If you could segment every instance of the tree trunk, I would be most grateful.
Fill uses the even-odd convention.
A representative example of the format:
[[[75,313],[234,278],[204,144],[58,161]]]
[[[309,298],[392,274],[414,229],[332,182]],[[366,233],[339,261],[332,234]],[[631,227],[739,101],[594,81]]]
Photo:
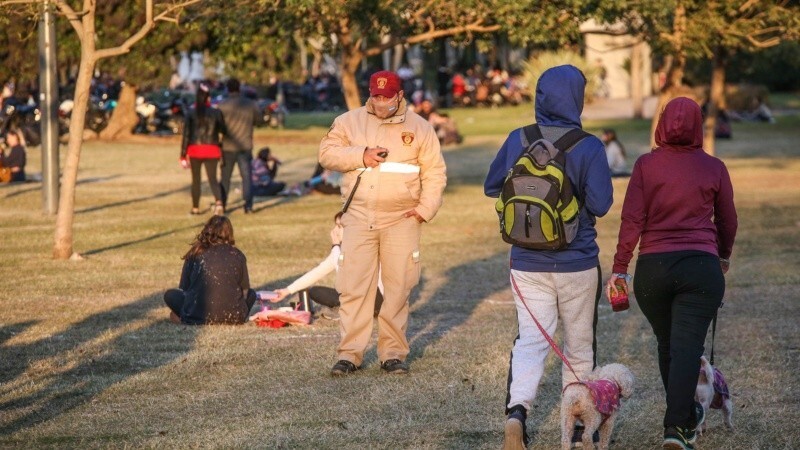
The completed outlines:
[[[69,259],[73,253],[73,228],[75,193],[81,149],[83,141],[83,133],[88,105],[92,76],[95,64],[94,49],[94,34],[90,33],[83,43],[78,75],[75,87],[74,106],[71,115],[66,164],[62,173],[58,211],[56,219],[53,254],[53,259]]]
[[[135,110],[136,106],[136,89],[131,85],[126,83],[122,88],[119,97],[118,102],[106,127],[100,133],[100,138],[108,140],[129,137],[139,121],[139,117]]]
[[[675,17],[673,27],[673,40],[672,61],[669,67],[666,80],[659,96],[658,105],[651,123],[651,148],[655,148],[655,133],[658,121],[663,110],[669,101],[680,93],[685,69],[686,59],[683,42],[686,26],[686,22],[685,7],[680,1],[676,7]]]
[[[642,58],[642,42],[637,42],[632,46],[631,61],[631,93],[633,108],[633,117],[640,120],[643,116],[643,99]]]
[[[355,70],[350,68],[348,63],[343,60],[343,65],[342,69],[341,82],[346,104],[349,110],[356,109],[362,106],[356,77]]]
[[[718,111],[725,106],[724,91],[726,74],[725,73],[726,60],[723,47],[718,47],[714,54],[712,64],[712,73],[710,90],[706,113],[704,137],[704,150],[711,155],[715,155],[715,132],[717,123]]]
[[[352,36],[347,33],[343,33],[339,35],[339,41],[342,47],[341,58],[341,83],[346,104],[349,110],[357,109],[362,106],[360,95],[358,90],[358,86],[356,72],[365,55],[363,51],[352,40]]]

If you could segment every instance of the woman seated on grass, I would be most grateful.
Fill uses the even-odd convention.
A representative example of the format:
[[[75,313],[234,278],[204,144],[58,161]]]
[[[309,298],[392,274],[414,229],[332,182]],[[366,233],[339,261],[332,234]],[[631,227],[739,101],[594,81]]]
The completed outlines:
[[[328,256],[315,267],[285,288],[276,289],[277,296],[271,302],[279,302],[289,296],[304,290],[312,301],[322,306],[319,316],[332,320],[338,320],[338,309],[340,305],[339,294],[334,288],[323,286],[311,286],[315,283],[335,270],[338,274],[339,267],[338,262],[341,251],[340,247],[343,235],[343,227],[341,223],[342,212],[340,211],[334,217],[335,226],[330,233],[332,246]],[[377,317],[383,301],[383,284],[379,275],[374,311],[374,316]]]
[[[182,258],[184,262],[179,288],[167,290],[163,298],[171,310],[170,319],[173,323],[193,324],[241,324],[246,322],[251,308],[256,300],[256,294],[250,287],[245,255],[236,247],[231,223],[226,216],[212,216],[192,244],[190,249]]]

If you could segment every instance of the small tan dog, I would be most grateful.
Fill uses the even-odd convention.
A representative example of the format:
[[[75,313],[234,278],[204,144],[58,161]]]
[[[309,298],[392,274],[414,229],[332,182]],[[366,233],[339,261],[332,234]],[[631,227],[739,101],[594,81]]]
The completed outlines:
[[[714,409],[721,409],[723,413],[723,420],[728,429],[733,429],[732,416],[733,406],[725,379],[720,371],[712,366],[705,356],[701,356],[701,366],[695,396],[695,400],[703,405],[706,419],[701,426],[699,431],[701,435],[705,431],[708,420],[708,416],[709,408]]]
[[[571,448],[571,440],[577,419],[581,420],[585,427],[583,434],[583,449],[593,448],[592,437],[595,431],[599,431],[599,448],[603,450],[608,449],[615,420],[620,404],[620,398],[628,398],[632,395],[634,386],[634,377],[628,368],[621,364],[610,364],[596,369],[587,376],[585,380],[567,385],[562,392],[561,414],[562,442],[562,449],[567,450]]]

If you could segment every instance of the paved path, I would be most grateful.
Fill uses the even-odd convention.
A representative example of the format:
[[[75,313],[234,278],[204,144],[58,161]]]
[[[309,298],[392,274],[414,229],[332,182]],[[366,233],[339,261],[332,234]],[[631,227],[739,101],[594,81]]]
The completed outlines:
[[[593,120],[616,119],[633,118],[633,103],[631,99],[604,99],[596,98],[590,103],[585,105],[582,118]],[[659,99],[655,96],[645,97],[643,104],[643,112],[644,118],[652,118]]]

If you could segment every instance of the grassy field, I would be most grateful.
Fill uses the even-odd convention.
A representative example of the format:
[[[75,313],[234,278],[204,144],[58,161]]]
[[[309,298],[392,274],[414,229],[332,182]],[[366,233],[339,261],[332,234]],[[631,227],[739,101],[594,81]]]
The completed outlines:
[[[342,380],[328,377],[338,339],[338,325],[324,320],[304,328],[194,327],[170,325],[161,295],[178,282],[182,255],[206,217],[190,217],[189,174],[177,167],[178,140],[169,139],[140,144],[90,142],[84,146],[76,200],[75,249],[86,257],[80,263],[50,260],[54,219],[43,214],[39,183],[0,187],[0,280],[0,448],[373,448],[458,449],[499,448],[502,438],[506,372],[516,322],[507,277],[507,247],[499,238],[491,200],[482,196],[482,177],[507,131],[528,121],[529,106],[498,110],[454,110],[467,139],[462,146],[445,148],[449,175],[444,207],[423,232],[421,285],[412,293],[410,376],[382,376],[373,346],[368,352],[365,371]],[[800,116],[783,116],[776,125],[734,123],[734,140],[718,142],[718,154],[727,163],[734,183],[740,226],[717,332],[716,356],[733,392],[735,432],[726,431],[716,410],[709,416],[709,432],[698,441],[700,449],[794,449],[800,447],[800,353],[798,317],[800,307]],[[283,287],[327,254],[330,219],[339,206],[338,198],[310,196],[257,202],[255,215],[231,211],[238,246],[247,254],[251,281],[258,289]],[[659,448],[664,404],[652,333],[634,302],[630,311],[615,314],[602,299],[599,327],[599,362],[624,362],[637,376],[636,393],[623,406],[611,447],[619,449]],[[280,178],[292,183],[306,178],[313,168],[317,145],[332,115],[291,115],[287,131],[259,130],[258,144],[268,145],[285,161]],[[528,422],[536,449],[554,449],[559,443],[558,406],[560,385],[557,358],[551,355],[538,400]],[[602,269],[609,273],[627,179],[614,180],[615,202],[610,213],[598,222]],[[648,121],[587,123],[590,130],[614,126],[632,154],[647,152]],[[39,149],[29,149],[30,173],[40,170]],[[212,200],[205,190],[203,205]]]

